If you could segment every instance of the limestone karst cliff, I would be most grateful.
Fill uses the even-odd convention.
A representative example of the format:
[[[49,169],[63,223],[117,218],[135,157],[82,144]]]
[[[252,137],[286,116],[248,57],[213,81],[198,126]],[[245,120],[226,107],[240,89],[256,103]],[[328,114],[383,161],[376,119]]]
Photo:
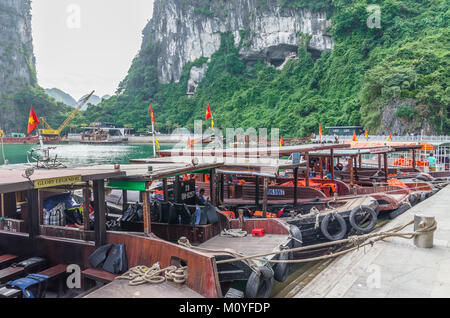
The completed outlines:
[[[30,1],[26,0],[0,0],[0,127],[6,130],[12,129],[16,127],[18,117],[20,111],[14,101],[14,95],[20,90],[27,85],[36,83],[35,62],[33,51],[31,28]]]
[[[234,0],[224,1],[194,0],[190,1],[178,0],[169,1],[155,1],[153,18],[144,31],[143,47],[152,44],[158,44],[160,48],[158,58],[158,76],[160,83],[179,82],[183,68],[186,64],[202,57],[210,58],[220,47],[222,33],[229,32],[233,34],[236,48],[242,40],[243,44],[239,51],[240,57],[246,61],[256,61],[261,58],[272,64],[281,64],[290,53],[296,52],[303,35],[311,35],[309,48],[320,51],[333,49],[333,42],[327,30],[331,25],[324,11],[312,11],[307,8],[296,9],[285,6],[281,7],[277,0],[262,1],[258,0]]]
[[[155,111],[158,129],[167,132],[178,126],[193,127],[193,121],[204,119],[205,106],[210,103],[217,127],[278,127],[285,136],[304,136],[318,131],[318,126],[363,125],[371,134],[384,132],[403,133],[450,133],[450,117],[448,60],[449,34],[449,1],[403,0],[376,1],[382,22],[377,27],[368,22],[373,14],[367,0],[155,0],[153,16],[143,31],[143,43],[126,77],[119,85],[115,96],[96,107],[88,109],[84,115],[86,121],[102,118],[120,125],[131,124],[144,133],[149,122],[147,115],[150,103]]]

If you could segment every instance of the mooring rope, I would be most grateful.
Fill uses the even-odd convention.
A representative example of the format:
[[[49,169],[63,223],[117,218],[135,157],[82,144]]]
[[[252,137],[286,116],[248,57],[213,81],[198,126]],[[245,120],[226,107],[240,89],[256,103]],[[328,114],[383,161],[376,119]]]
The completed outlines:
[[[235,255],[242,255],[233,259],[222,260],[216,261],[216,264],[221,264],[242,261],[246,262],[250,260],[257,261],[263,261],[269,263],[302,263],[327,259],[336,257],[358,249],[369,244],[373,246],[375,242],[391,237],[397,237],[407,239],[411,239],[418,235],[430,232],[434,232],[437,228],[437,224],[435,220],[434,223],[423,229],[419,229],[413,232],[397,233],[415,222],[413,220],[403,225],[393,228],[387,231],[366,234],[358,236],[351,236],[346,239],[301,247],[276,251],[250,256],[243,256],[243,254],[237,253]],[[297,260],[270,260],[262,257],[287,253],[291,253],[320,248],[336,245],[345,244],[350,242],[354,247],[345,250],[317,257]],[[204,250],[203,248],[193,247],[185,237],[185,240],[183,246],[195,249]],[[214,250],[208,249],[209,252],[220,253],[224,251]]]

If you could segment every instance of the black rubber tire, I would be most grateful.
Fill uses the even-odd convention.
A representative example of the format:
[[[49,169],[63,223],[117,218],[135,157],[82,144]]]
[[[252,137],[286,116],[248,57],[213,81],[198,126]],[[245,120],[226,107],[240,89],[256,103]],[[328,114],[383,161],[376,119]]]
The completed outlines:
[[[347,225],[344,219],[341,215],[337,214],[338,213],[334,214],[335,219],[339,222],[341,230],[336,234],[335,235],[331,235],[328,231],[328,226],[332,216],[332,213],[330,213],[325,216],[322,221],[321,226],[321,231],[324,236],[329,240],[331,241],[335,241],[343,239],[347,233]]]
[[[421,201],[425,201],[427,198],[427,193],[423,192],[420,194],[420,199]]]
[[[405,203],[396,210],[388,214],[389,218],[389,219],[393,219],[397,217],[405,212],[411,208],[411,205],[407,203]]]
[[[290,225],[290,235],[298,240],[292,240],[292,248],[297,248],[302,246],[302,243],[298,242],[303,240],[301,231],[298,227],[294,225]]]
[[[284,282],[287,278],[289,275],[289,263],[278,263],[273,266],[274,275],[274,279],[279,282]],[[287,253],[279,254],[278,260],[289,260],[290,258],[290,253],[286,252]]]
[[[417,203],[418,196],[414,193],[412,193],[409,198],[409,203],[410,201],[411,205],[413,205]]]
[[[269,298],[272,291],[274,279],[273,278],[273,274],[272,270],[264,266],[260,266],[259,269],[261,273],[261,276],[259,276],[254,272],[252,272],[247,282],[245,293],[246,298]]]
[[[367,206],[359,206],[361,207],[357,207],[352,210],[349,217],[349,221],[352,227],[356,230],[362,233],[368,233],[372,231],[375,227],[377,223],[377,213],[371,208]],[[356,222],[356,217],[358,212],[359,212],[362,211],[366,213],[369,213],[371,217],[369,224],[365,227],[363,227],[359,226]]]

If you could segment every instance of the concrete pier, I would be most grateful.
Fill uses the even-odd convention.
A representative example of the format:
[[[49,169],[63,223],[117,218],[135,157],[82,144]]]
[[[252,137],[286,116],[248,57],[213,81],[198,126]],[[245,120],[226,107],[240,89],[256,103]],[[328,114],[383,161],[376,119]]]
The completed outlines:
[[[381,241],[376,243],[373,247],[367,246],[338,258],[295,295],[295,298],[323,298],[327,297],[346,298],[422,298],[441,297],[450,298],[450,186],[447,186],[435,195],[415,206],[383,227],[382,231],[388,229],[405,224],[414,219],[414,214],[422,214],[436,217],[437,229],[434,235],[434,247],[429,249],[415,247],[413,241],[400,238],[388,238],[385,242]],[[401,232],[414,232],[412,224]]]

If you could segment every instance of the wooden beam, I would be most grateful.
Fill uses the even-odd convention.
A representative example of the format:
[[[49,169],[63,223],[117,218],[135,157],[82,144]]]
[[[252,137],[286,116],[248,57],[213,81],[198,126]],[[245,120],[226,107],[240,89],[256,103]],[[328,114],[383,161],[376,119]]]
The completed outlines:
[[[359,179],[357,167],[357,160],[356,156],[354,157],[353,158],[353,165],[355,173],[355,180],[357,180],[358,182]]]
[[[294,169],[294,208],[297,204],[298,198],[298,172],[299,168],[298,167]]]
[[[331,180],[334,180],[334,149],[331,149],[330,152],[331,156],[330,154],[330,166]]]
[[[164,178],[163,181],[163,191],[164,201],[168,201],[168,187],[167,178]]]
[[[144,228],[144,232],[147,236],[148,235],[151,233],[151,208],[149,200],[149,193],[147,192],[143,192],[143,210]]]
[[[127,190],[122,190],[122,209],[124,213],[128,207],[128,199]]]
[[[176,176],[175,179],[173,187],[174,193],[174,202],[176,203],[180,203],[181,199],[180,182],[180,176]],[[211,179],[210,182],[212,182]]]
[[[378,154],[378,170],[380,173],[381,169],[381,154]]]
[[[104,180],[97,180],[93,181],[94,203],[94,217],[95,239],[95,246],[99,247],[106,244],[106,210],[105,197]]]
[[[412,166],[415,170],[416,168],[416,152],[414,148],[412,151]]]
[[[350,183],[352,187],[354,184],[354,171],[353,162],[352,158],[349,158],[348,161],[348,165],[350,172]]]
[[[84,229],[85,231],[89,231],[90,229],[90,213],[89,209],[91,198],[91,190],[87,188],[84,188],[82,194],[83,192],[83,219]]]
[[[210,169],[210,200],[213,206],[216,206],[217,202],[216,201],[216,196],[215,189],[216,189],[215,185],[216,181],[215,176],[215,169]]]
[[[319,158],[320,174],[320,178],[322,179],[324,178],[323,167],[323,157],[321,157]]]
[[[28,226],[29,238],[33,240],[39,235],[39,204],[38,200],[39,198],[37,189],[27,190],[27,194],[28,216]]]
[[[264,177],[263,195],[263,217],[266,218],[268,203],[268,178],[266,177]]]
[[[259,180],[259,176],[256,176],[256,180],[255,185],[256,189],[255,194],[255,203],[258,209],[259,203],[259,184],[260,184]]]
[[[305,184],[308,188],[310,184],[309,178],[310,172],[310,160],[308,151],[305,155],[306,166],[305,179]]]
[[[389,181],[388,180],[388,164],[387,153],[384,153],[384,168],[385,178],[385,182]]]
[[[223,172],[220,176],[220,201],[222,205],[224,201],[224,195],[225,179]]]

